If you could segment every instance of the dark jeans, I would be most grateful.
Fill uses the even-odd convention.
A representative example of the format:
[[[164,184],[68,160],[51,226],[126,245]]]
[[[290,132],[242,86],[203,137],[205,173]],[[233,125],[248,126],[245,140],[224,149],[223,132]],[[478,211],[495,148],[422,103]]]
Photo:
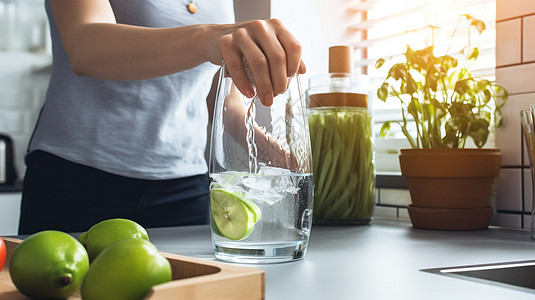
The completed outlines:
[[[112,174],[90,167],[71,162],[43,151],[33,151],[26,159],[27,168],[23,184],[23,192],[19,230],[19,234],[29,234],[48,229],[70,232],[83,232],[99,221],[111,218],[128,218],[147,228],[155,227],[208,224],[208,178],[207,174],[184,178],[165,180],[147,180],[130,178]]]

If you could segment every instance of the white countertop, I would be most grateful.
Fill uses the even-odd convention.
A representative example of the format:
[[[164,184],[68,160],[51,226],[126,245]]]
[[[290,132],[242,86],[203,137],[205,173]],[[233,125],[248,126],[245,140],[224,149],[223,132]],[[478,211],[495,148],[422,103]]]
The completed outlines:
[[[480,282],[433,274],[419,271],[423,269],[518,261],[535,259],[535,241],[531,240],[527,231],[500,229],[495,228],[487,230],[462,232],[421,230],[412,228],[410,224],[401,221],[375,220],[368,226],[313,226],[308,251],[304,259],[296,262],[270,265],[246,265],[266,270],[266,299],[334,299],[338,300],[351,299],[529,299],[535,299],[535,291],[496,284]],[[149,229],[149,235],[152,241],[161,251],[214,260],[208,226],[183,227]]]

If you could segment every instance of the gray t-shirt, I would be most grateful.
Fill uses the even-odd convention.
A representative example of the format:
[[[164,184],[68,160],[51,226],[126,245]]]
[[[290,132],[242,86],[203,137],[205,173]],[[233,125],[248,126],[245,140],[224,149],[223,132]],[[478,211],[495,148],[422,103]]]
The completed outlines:
[[[50,83],[44,104],[28,151],[40,149],[74,162],[97,168],[112,173],[135,178],[154,179],[168,179],[202,174],[207,172],[205,153],[208,116],[205,100],[218,67],[209,63],[205,63],[195,68],[182,72],[149,80],[135,81],[105,81],[77,75],[73,73],[62,43],[47,0],[46,5],[49,18],[53,45],[53,64]],[[110,0],[118,23],[152,27],[171,27],[205,23],[233,23],[233,0],[195,0],[199,10],[193,15],[187,9],[188,0]]]

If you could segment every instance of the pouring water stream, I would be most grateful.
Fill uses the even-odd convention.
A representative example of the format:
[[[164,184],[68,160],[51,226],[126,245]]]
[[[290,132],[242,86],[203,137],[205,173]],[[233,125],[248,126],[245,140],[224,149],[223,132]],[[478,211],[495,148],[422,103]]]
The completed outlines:
[[[256,108],[255,101],[258,97],[252,75],[247,64],[245,64],[245,69],[248,76],[255,90],[255,95],[252,97],[248,107],[247,108],[247,113],[244,120],[246,129],[246,140],[248,149],[249,161],[249,172],[253,174],[257,174],[259,169],[258,168],[258,156],[257,147],[255,141],[255,133],[254,126],[256,114]],[[293,80],[294,74],[288,78],[286,90],[283,93],[289,88],[292,78]]]

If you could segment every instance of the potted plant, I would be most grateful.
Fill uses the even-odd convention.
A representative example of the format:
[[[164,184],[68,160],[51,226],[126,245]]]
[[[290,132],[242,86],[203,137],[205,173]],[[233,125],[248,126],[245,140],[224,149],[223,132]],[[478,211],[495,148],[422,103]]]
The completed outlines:
[[[386,78],[377,91],[378,97],[383,101],[393,98],[400,102],[402,115],[400,121],[388,121],[382,125],[381,136],[385,137],[393,123],[399,126],[413,149],[402,149],[399,157],[402,175],[406,176],[412,203],[408,209],[413,226],[420,228],[452,230],[471,230],[488,228],[493,210],[488,204],[495,178],[500,174],[501,154],[499,149],[483,148],[491,132],[503,123],[501,109],[507,100],[508,94],[504,88],[486,79],[472,76],[470,68],[479,56],[478,45],[471,46],[469,35],[466,47],[458,54],[464,58],[461,65],[456,57],[447,53],[441,56],[434,56],[434,44],[421,50],[413,50],[408,46],[404,56],[404,61],[393,65],[389,70]],[[462,15],[457,24],[464,19],[468,24],[468,31],[475,31],[479,37],[485,29],[485,23],[469,15]],[[376,63],[376,68],[380,68],[386,60],[380,58]],[[476,147],[468,148],[467,144],[470,139]],[[452,39],[455,35],[456,27]]]

